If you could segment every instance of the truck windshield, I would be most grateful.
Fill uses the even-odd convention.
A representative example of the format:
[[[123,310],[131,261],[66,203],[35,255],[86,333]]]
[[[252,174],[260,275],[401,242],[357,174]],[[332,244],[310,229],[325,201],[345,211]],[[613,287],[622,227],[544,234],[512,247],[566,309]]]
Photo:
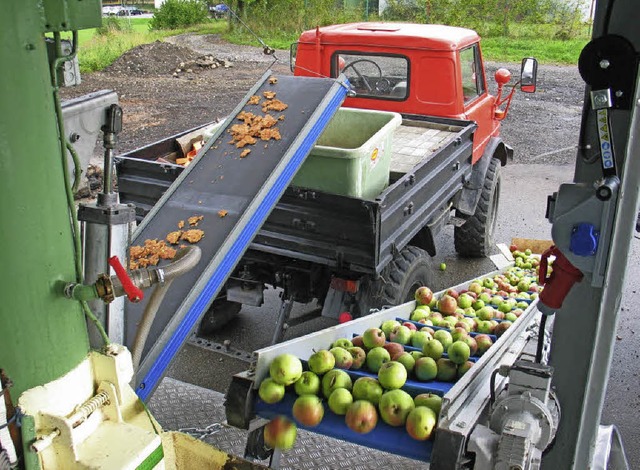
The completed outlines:
[[[382,55],[360,54],[348,52],[335,52],[332,58],[332,76],[336,77],[343,72],[349,80],[358,97],[380,98],[401,101],[408,97],[409,62],[406,57],[395,55]]]

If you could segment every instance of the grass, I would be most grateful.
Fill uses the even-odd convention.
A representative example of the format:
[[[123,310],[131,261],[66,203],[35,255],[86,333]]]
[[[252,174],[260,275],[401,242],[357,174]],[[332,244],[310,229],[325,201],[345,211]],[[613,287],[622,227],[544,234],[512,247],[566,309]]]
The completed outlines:
[[[577,64],[578,58],[581,51],[588,41],[587,39],[556,40],[552,39],[515,39],[500,37],[490,37],[482,39],[482,49],[485,60],[500,62],[519,62],[524,57],[536,57],[541,64]]]
[[[79,60],[81,71],[85,73],[101,70],[108,66],[124,53],[137,46],[160,40],[166,37],[189,32],[205,34],[218,33],[232,43],[260,46],[258,40],[243,28],[228,30],[226,22],[213,20],[190,28],[175,30],[149,31],[149,18],[123,18],[118,20],[121,31],[112,31],[98,35],[96,29],[80,30],[79,35]],[[518,62],[524,57],[532,56],[537,58],[541,64],[576,64],[581,50],[588,41],[586,33],[579,39],[561,40],[549,38],[545,25],[537,25],[538,38],[527,37],[531,32],[521,28],[512,28],[513,37],[483,37],[482,47],[485,60],[500,62]],[[256,33],[266,44],[277,49],[287,49],[297,38],[298,34],[279,31],[270,31],[255,29]]]

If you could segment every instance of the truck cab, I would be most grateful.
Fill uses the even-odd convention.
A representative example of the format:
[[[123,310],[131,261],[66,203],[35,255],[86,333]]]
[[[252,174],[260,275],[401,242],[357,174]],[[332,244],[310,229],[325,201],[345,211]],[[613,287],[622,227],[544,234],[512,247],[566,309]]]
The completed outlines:
[[[470,29],[440,25],[393,23],[355,23],[323,27],[304,32],[292,49],[292,62],[295,75],[337,77],[341,72],[347,76],[353,88],[354,95],[346,99],[344,105],[348,107],[392,111],[410,115],[426,115],[474,121],[478,126],[474,136],[473,164],[481,158],[491,139],[499,136],[502,113],[496,112],[500,97],[492,96],[488,90],[479,34]],[[498,155],[503,166],[512,150],[502,143]]]

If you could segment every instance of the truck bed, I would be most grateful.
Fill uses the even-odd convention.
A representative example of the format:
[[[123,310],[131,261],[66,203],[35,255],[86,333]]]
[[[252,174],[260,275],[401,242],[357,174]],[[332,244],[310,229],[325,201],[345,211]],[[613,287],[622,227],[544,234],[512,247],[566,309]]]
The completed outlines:
[[[440,149],[453,140],[460,131],[462,127],[430,122],[423,122],[405,119],[400,127],[396,131],[393,136],[391,167],[391,172],[402,173],[409,173],[415,166],[428,159]]]
[[[388,187],[373,201],[289,186],[252,242],[245,256],[253,260],[272,263],[274,258],[281,257],[324,265],[337,270],[366,273],[379,273],[391,259],[394,253],[406,246],[423,228],[429,236],[437,230],[440,219],[451,207],[452,200],[471,173],[472,140],[475,124],[468,121],[431,117],[408,115],[403,117],[403,124],[394,139],[394,148]],[[119,189],[122,203],[135,203],[140,219],[146,214],[183,169],[180,165],[154,162],[155,158],[171,151],[176,136],[117,158]]]

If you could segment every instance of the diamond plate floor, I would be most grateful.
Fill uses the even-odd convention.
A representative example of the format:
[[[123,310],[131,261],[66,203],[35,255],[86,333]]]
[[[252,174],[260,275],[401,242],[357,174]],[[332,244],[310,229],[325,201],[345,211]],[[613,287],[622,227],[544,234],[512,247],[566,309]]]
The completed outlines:
[[[429,469],[428,464],[323,436],[301,430],[298,435],[295,447],[282,455],[280,468],[284,470],[369,470],[383,468],[394,470],[413,469]],[[165,377],[148,404],[152,413],[165,430],[183,430],[187,428],[204,428],[214,423],[222,423],[225,419],[223,400],[223,394],[194,385]],[[218,432],[204,438],[204,441],[230,454],[242,456],[246,441],[246,432],[235,428],[224,426]]]

